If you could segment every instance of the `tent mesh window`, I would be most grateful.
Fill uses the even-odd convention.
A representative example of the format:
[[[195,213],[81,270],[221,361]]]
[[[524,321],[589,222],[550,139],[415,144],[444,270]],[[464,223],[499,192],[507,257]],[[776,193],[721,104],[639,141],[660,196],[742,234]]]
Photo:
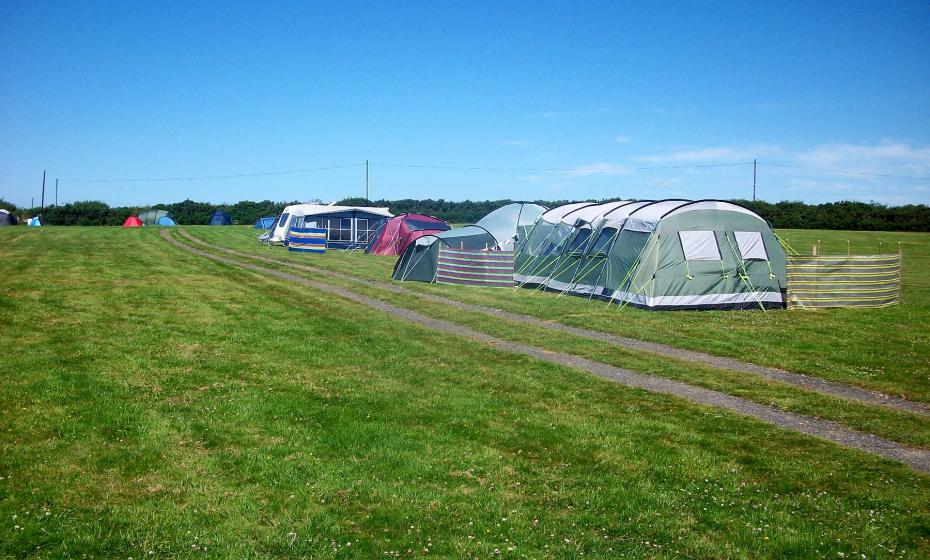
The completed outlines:
[[[717,261],[721,260],[721,256],[714,231],[679,231],[679,237],[686,261],[701,260],[712,260]]]

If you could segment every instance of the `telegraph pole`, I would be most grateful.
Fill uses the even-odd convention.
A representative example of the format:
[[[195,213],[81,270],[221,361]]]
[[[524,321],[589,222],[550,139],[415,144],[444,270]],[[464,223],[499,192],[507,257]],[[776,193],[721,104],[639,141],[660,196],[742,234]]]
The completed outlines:
[[[46,176],[46,172],[44,169],[43,171],[42,189],[41,204],[42,209],[44,212],[44,198],[45,190]]]
[[[56,176],[55,191],[55,206],[58,206],[58,192],[59,180]]]
[[[369,160],[366,159],[366,174],[365,193],[365,197],[366,201],[369,200]]]
[[[756,199],[756,180],[757,172],[756,174],[757,166],[757,162],[756,158],[754,158],[753,163],[753,195],[752,199],[755,203]]]

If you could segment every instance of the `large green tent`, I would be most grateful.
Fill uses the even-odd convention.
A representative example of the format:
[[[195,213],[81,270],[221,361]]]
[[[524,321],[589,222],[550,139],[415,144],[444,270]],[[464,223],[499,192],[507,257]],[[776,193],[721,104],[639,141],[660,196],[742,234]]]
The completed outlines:
[[[537,222],[526,242],[519,246],[515,257],[516,279],[519,283],[582,296],[603,298],[620,304],[652,309],[719,309],[780,308],[785,306],[786,274],[785,253],[769,225],[752,211],[728,202],[712,200],[663,200],[609,203],[606,207],[589,206],[553,213]],[[584,215],[593,219],[572,219],[572,215]]]

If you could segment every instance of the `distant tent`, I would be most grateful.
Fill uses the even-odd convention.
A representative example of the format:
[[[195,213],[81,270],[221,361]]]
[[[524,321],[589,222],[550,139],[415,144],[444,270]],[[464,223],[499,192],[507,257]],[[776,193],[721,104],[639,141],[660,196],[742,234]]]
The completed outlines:
[[[139,220],[141,220],[144,225],[159,225],[159,220],[163,217],[169,218],[173,222],[169,225],[175,225],[173,221],[173,214],[166,210],[153,209],[142,212],[138,215]]]
[[[428,282],[436,282],[440,258],[440,246],[448,249],[476,253],[482,251],[494,251],[513,252],[516,245],[525,238],[530,228],[547,209],[537,204],[525,202],[515,202],[499,208],[488,214],[475,224],[421,237],[409,245],[395,265],[393,276],[394,280],[412,280]],[[452,258],[456,260],[458,268],[467,269],[472,267],[485,268],[484,259],[474,258],[474,263],[469,263],[470,255],[464,254]],[[511,270],[511,286],[513,281]]]
[[[18,225],[18,220],[15,215],[4,209],[0,209],[0,226]]]
[[[130,216],[123,222],[123,227],[143,227],[143,222],[136,216]]]
[[[257,220],[254,225],[254,229],[262,229],[267,230],[273,228],[277,220],[277,216],[265,216],[267,217],[262,217]]]
[[[419,214],[404,213],[394,217],[386,221],[374,234],[366,250],[367,253],[375,255],[401,255],[409,245],[417,239],[426,235],[436,234],[451,229],[448,223],[436,217]]]
[[[229,225],[233,225],[233,222],[229,215],[224,211],[218,210],[213,213],[207,225],[216,226]]]
[[[175,221],[171,217],[167,216],[162,216],[157,219],[156,225],[163,226],[176,226]]]
[[[27,221],[27,226],[38,227],[43,225],[40,219],[37,215],[36,217],[29,218]]]

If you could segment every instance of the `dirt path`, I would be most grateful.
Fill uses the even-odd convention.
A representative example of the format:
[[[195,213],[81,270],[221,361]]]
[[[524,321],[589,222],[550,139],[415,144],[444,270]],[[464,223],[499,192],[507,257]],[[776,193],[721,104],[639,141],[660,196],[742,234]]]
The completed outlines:
[[[238,261],[196,249],[174,239],[167,230],[161,230],[162,237],[170,243],[187,252],[238,268],[273,277],[335,295],[386,313],[392,316],[439,331],[462,336],[486,343],[504,351],[528,356],[552,363],[579,369],[614,381],[626,386],[679,397],[698,404],[717,407],[762,420],[774,425],[831,441],[844,446],[902,462],[921,472],[930,473],[930,451],[908,447],[886,439],[848,429],[834,422],[783,411],[719,392],[603,364],[575,356],[546,350],[526,344],[507,341],[458,325],[431,317],[353,292],[347,289],[312,280],[293,274]]]
[[[233,255],[345,280],[395,293],[413,296],[467,311],[482,313],[551,330],[563,332],[585,338],[596,340],[626,349],[643,351],[688,362],[705,364],[717,368],[749,373],[843,399],[858,401],[872,405],[878,405],[930,417],[930,405],[924,404],[845,384],[830,381],[802,374],[788,372],[780,369],[752,364],[738,360],[675,347],[567,325],[531,316],[478,305],[464,303],[439,296],[412,291],[391,283],[379,283],[318,268],[241,252],[207,243],[191,235],[183,230],[179,233],[187,239],[218,251]]]

